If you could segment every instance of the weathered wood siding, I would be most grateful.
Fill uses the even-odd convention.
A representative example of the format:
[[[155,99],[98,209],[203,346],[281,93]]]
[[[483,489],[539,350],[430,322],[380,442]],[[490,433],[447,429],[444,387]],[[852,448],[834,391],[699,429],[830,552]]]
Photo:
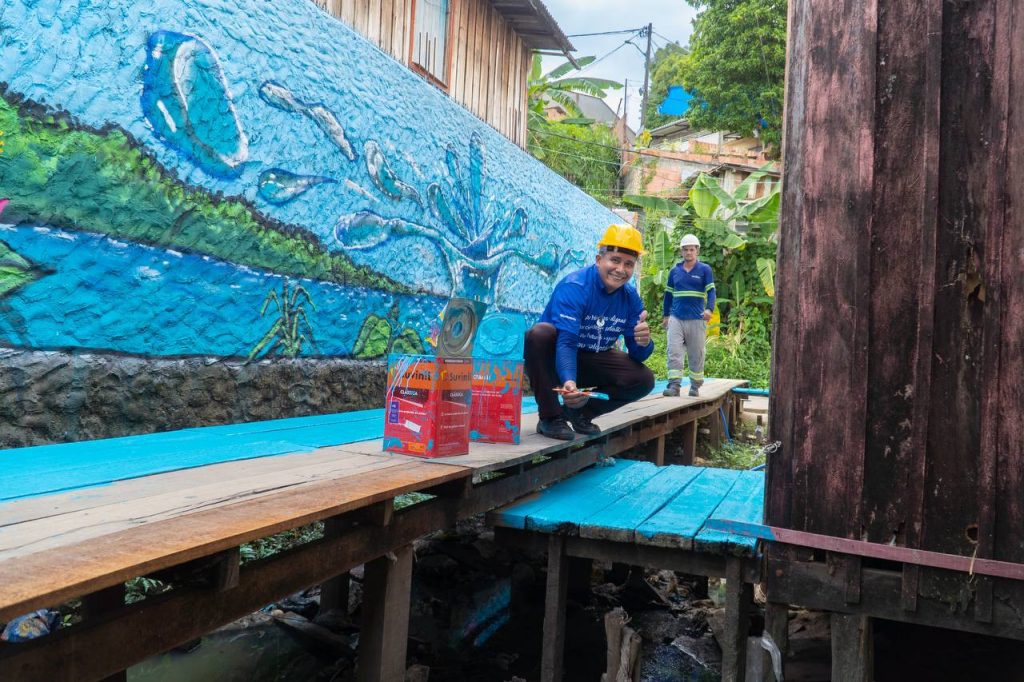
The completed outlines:
[[[768,463],[767,522],[789,528],[965,555],[1024,562],[1024,219],[1024,156],[1017,151],[1024,142],[1024,5],[1018,1],[868,0],[851,4],[824,0],[791,0],[782,207],[772,385],[771,432],[783,447]],[[920,593],[965,611],[972,601],[976,620],[992,619],[993,587],[982,579],[969,589],[953,574],[925,571],[904,578],[904,604],[911,609]],[[1019,586],[997,586],[1005,594]]]
[[[511,27],[488,0],[450,0],[449,15],[450,70],[446,90],[451,97],[519,146],[525,147],[527,82],[531,53]],[[312,0],[319,6],[349,25],[393,57],[406,65],[410,64],[410,45],[414,0]]]

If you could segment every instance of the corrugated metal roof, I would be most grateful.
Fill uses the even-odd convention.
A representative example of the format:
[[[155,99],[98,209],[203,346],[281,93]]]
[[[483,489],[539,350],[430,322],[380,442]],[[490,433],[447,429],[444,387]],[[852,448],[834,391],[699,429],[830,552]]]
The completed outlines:
[[[540,0],[491,0],[492,6],[506,19],[528,48],[538,50],[555,50],[567,53],[575,49],[544,5]]]

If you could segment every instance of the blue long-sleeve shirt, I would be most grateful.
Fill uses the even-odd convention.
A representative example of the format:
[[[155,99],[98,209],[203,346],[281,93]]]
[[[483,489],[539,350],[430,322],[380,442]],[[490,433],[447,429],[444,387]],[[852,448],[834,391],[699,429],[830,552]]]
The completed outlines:
[[[611,293],[607,292],[595,264],[567,275],[557,284],[539,321],[553,324],[558,331],[556,351],[556,371],[561,382],[576,381],[577,355],[579,351],[598,352],[611,348],[620,336],[624,337],[629,356],[640,363],[646,360],[654,350],[653,341],[643,348],[636,343],[633,332],[643,308],[642,300],[632,284],[628,283]]]
[[[702,319],[704,310],[714,311],[716,296],[715,284],[711,267],[698,260],[688,273],[681,262],[674,266],[670,272],[664,297],[663,308],[663,316],[672,316],[680,320]]]

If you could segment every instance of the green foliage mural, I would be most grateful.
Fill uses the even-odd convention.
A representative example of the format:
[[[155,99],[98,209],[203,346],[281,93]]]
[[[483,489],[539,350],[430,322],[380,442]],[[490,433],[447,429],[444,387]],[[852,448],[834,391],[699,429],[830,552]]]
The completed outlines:
[[[263,353],[264,357],[278,354],[291,358],[297,357],[301,351],[303,344],[307,342],[315,346],[312,328],[305,310],[307,303],[311,309],[317,310],[308,292],[302,285],[294,285],[289,292],[289,283],[286,278],[283,283],[280,295],[274,290],[269,291],[260,311],[260,317],[264,317],[272,303],[278,315],[266,333],[249,354],[249,359],[253,359]]]
[[[6,148],[0,167],[0,187],[13,199],[4,215],[4,220],[88,230],[154,245],[197,251],[240,264],[266,269],[285,275],[312,277],[336,282],[403,290],[385,277],[351,263],[345,255],[327,252],[315,238],[296,227],[270,221],[240,199],[221,199],[198,187],[188,187],[173,177],[131,137],[113,125],[102,131],[89,129],[68,116],[52,114],[0,88],[0,129],[5,130]]]
[[[368,316],[359,332],[353,353],[355,357],[362,359],[370,359],[382,357],[390,353],[411,354],[424,354],[424,347],[419,335],[411,328],[401,328],[398,319],[398,309],[393,306],[385,318],[374,314]]]

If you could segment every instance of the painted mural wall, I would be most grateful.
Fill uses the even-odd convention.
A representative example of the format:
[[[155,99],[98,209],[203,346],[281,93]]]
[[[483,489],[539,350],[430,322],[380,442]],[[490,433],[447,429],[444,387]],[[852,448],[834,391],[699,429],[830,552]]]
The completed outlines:
[[[598,233],[616,217],[308,0],[244,3],[216,0],[77,0],[6,0],[0,8],[0,197],[7,197],[0,223],[0,447],[362,407],[380,402],[380,358],[390,351],[422,352],[449,296],[467,296],[490,304],[483,331],[498,341],[522,328],[542,309],[557,278],[589,261]],[[366,388],[353,396],[352,382]]]

